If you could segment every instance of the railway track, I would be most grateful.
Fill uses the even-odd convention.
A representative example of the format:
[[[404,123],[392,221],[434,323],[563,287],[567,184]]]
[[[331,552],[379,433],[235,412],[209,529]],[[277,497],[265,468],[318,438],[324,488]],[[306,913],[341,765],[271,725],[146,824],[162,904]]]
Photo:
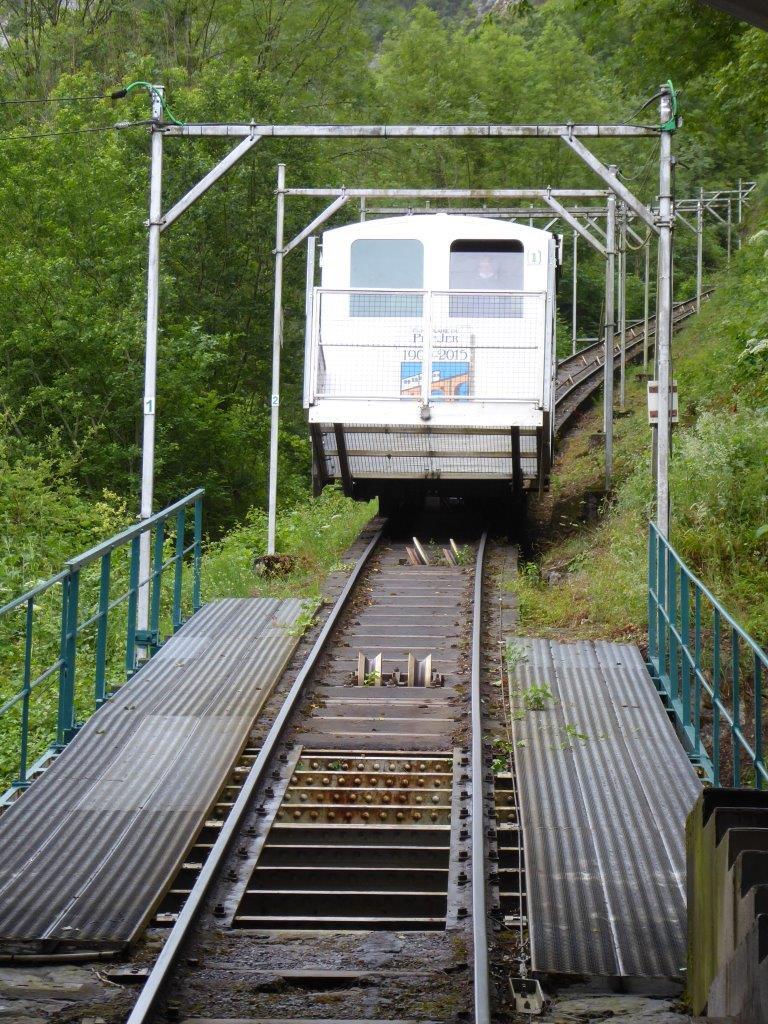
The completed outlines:
[[[459,551],[458,564],[449,564],[439,544],[427,547],[428,564],[410,565],[406,543],[387,538],[382,525],[361,552],[338,599],[288,675],[289,692],[275,694],[149,930],[144,954],[128,969],[145,981],[128,1023],[195,1019],[412,1021],[489,1020],[496,980],[507,981],[489,961],[489,933],[501,926],[522,931],[524,915],[524,871],[512,772],[491,773],[489,733],[494,702],[485,674],[498,668],[499,635],[490,637],[482,617],[487,558],[485,534]],[[151,948],[163,943],[152,964]]]
[[[447,536],[428,546],[426,564],[415,564],[409,542],[390,538],[382,519],[357,542],[356,559],[332,609],[324,605],[251,732],[251,736],[130,961],[109,970],[107,980],[143,983],[127,1024],[161,1021],[277,1021],[440,1022],[471,1019],[486,1024],[501,993],[509,1006],[509,986],[526,954],[525,864],[512,747],[504,726],[511,712],[490,685],[504,675],[498,651],[505,631],[489,601],[488,549],[485,533],[451,557]],[[557,429],[602,384],[602,345],[596,344],[559,364],[557,388]],[[642,331],[635,326],[627,334],[627,359],[635,358],[642,348]],[[695,300],[674,307],[675,326],[695,312]],[[513,560],[514,549],[495,545],[490,558]]]
[[[601,340],[560,361],[558,366],[556,384],[555,431],[559,433],[585,401],[603,384],[604,346]],[[640,322],[629,328],[626,333],[626,359],[628,363],[638,358],[643,349],[644,324]],[[674,304],[673,310],[673,329],[677,328],[696,311],[696,298]],[[620,344],[617,340],[614,346],[614,372],[620,367]],[[655,336],[656,318],[652,316],[649,320],[649,335]],[[702,298],[706,299],[712,294],[713,288],[702,292]]]

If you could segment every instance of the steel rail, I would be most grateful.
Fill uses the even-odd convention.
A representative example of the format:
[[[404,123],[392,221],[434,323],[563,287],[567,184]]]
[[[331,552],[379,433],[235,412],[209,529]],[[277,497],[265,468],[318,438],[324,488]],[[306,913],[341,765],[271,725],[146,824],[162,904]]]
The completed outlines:
[[[600,381],[595,382],[595,378],[600,374],[604,364],[599,357],[605,345],[601,340],[562,360],[558,367],[558,373],[591,352],[593,358],[579,368],[580,374],[577,378],[571,374],[568,387],[556,394],[556,430],[561,429],[568,421],[581,403],[587,399],[592,392],[598,389]],[[696,298],[680,302],[674,307],[673,324],[676,327],[696,312]],[[632,337],[625,350],[625,358],[631,362],[637,355],[643,342],[643,331]],[[567,399],[585,385],[593,384],[570,410],[565,406],[565,416],[561,419],[557,418],[557,412],[563,409]],[[614,371],[620,356],[620,347],[614,347]],[[655,332],[655,316],[649,319],[649,333]],[[556,382],[556,392],[568,379]],[[707,297],[712,293],[713,289],[709,289],[702,297]],[[628,334],[628,342],[632,334],[631,330]]]
[[[319,657],[370,557],[382,537],[384,525],[376,533],[356,563],[353,570],[295,680],[275,720],[210,853],[148,977],[126,1024],[145,1024],[163,987],[167,980],[182,946],[190,932],[209,889],[235,837],[268,765],[273,757],[285,726],[300,697],[305,684],[315,667]]]
[[[490,1024],[490,1012],[485,859],[485,820],[482,707],[480,694],[483,567],[487,538],[485,531],[481,537],[476,558],[473,603],[471,678],[471,721],[472,733],[471,756],[472,790],[472,824],[471,835],[472,857],[472,909],[473,931],[474,997],[474,1024]]]
[[[601,353],[604,346],[603,339],[598,339],[597,341],[580,349],[575,353],[567,356],[558,363],[558,372],[562,369],[566,369],[571,363],[575,363],[584,355],[597,350]],[[692,304],[695,306],[696,297],[675,303],[673,312],[676,320],[685,318],[676,316],[683,308]],[[709,298],[714,291],[713,287],[702,290],[702,298]],[[644,321],[638,320],[628,328],[628,334],[642,325]],[[652,324],[655,330],[656,315],[649,317],[649,328]],[[639,339],[642,340],[642,331]],[[620,351],[617,346],[616,351]]]

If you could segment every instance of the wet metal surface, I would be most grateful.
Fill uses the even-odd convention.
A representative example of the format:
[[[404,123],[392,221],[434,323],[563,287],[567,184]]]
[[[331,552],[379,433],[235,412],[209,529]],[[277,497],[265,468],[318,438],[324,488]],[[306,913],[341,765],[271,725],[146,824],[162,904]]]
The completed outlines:
[[[191,956],[201,966],[189,971],[180,964],[167,993],[188,1017],[303,1019],[309,1008],[314,1019],[448,1020],[470,1003],[472,972],[467,960],[471,900],[469,889],[469,776],[467,695],[473,568],[443,565],[409,566],[403,543],[388,541],[380,545],[329,639],[216,883],[191,939]],[[431,657],[441,685],[407,685],[408,654]],[[372,665],[381,654],[381,673],[358,682],[358,662],[361,651]]]
[[[544,973],[633,978],[680,979],[686,956],[684,822],[701,786],[671,726],[636,646],[601,642],[565,644],[526,638],[520,642],[525,652],[511,676],[516,764],[520,788],[533,970]],[[548,687],[552,696],[542,698],[543,707],[531,709],[531,687]]]
[[[232,926],[259,929],[312,928],[316,929],[439,930],[446,926],[449,873],[453,756],[356,753],[352,756],[331,751],[299,757],[256,863],[242,890]]]
[[[460,566],[414,566],[406,564],[405,547],[397,543],[383,546],[378,562],[356,595],[343,630],[331,642],[317,673],[309,715],[295,728],[292,738],[306,749],[352,750],[450,750],[465,721],[461,688],[468,683],[469,625],[471,618],[471,571]],[[390,676],[398,670],[403,681],[407,675],[409,655],[419,660],[432,656],[432,669],[445,678],[442,686],[391,685]],[[372,660],[381,655],[381,676],[372,675],[363,686],[355,684],[360,654]]]
[[[54,764],[0,820],[0,949],[5,952],[63,947],[116,948],[133,939],[156,907],[246,743],[251,726],[297,642],[290,629],[302,611],[301,601],[265,599],[229,599],[210,603],[188,621],[134,677],[90,719]]]

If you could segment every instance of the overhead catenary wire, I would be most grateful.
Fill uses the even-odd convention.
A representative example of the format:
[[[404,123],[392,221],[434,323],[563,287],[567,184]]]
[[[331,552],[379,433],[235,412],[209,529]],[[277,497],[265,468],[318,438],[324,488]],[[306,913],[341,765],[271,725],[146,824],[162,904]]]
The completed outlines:
[[[109,98],[113,100],[121,99],[129,95],[134,89],[139,88],[144,89],[154,98],[158,100],[165,116],[171,123],[179,127],[185,127],[185,123],[177,118],[167,103],[163,90],[159,89],[150,83],[142,80],[138,80],[130,83],[126,86],[112,92]]]
[[[625,119],[622,123],[627,124],[631,123],[640,113],[660,98],[662,94],[661,91],[658,91],[647,100]]]
[[[150,125],[152,121],[145,120],[132,122],[120,122],[110,125],[92,126],[76,129],[54,130],[56,131],[19,134],[13,133],[5,135],[0,135],[0,143],[22,141],[53,137],[66,136],[104,132],[121,131],[129,128]]]
[[[115,101],[123,98],[136,88],[143,88],[152,94],[157,94],[161,101],[163,108],[174,123],[184,125],[181,121],[174,117],[166,101],[157,88],[150,83],[141,80],[137,80],[124,87],[105,94],[73,96],[21,97],[0,98],[0,106],[7,105],[42,105],[60,103]]]
[[[60,103],[93,102],[98,102],[111,99],[110,93],[96,96],[72,96],[58,97],[36,98],[4,98],[0,99],[0,106],[17,105],[42,105]]]

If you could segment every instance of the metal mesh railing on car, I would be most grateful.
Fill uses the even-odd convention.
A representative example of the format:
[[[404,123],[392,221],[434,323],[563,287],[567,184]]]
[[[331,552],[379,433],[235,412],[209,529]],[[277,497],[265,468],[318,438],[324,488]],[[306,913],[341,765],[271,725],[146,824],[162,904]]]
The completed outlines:
[[[313,338],[312,398],[421,401],[542,402],[544,389],[546,322],[546,299],[544,293],[502,292],[447,292],[318,289],[316,293]]]

